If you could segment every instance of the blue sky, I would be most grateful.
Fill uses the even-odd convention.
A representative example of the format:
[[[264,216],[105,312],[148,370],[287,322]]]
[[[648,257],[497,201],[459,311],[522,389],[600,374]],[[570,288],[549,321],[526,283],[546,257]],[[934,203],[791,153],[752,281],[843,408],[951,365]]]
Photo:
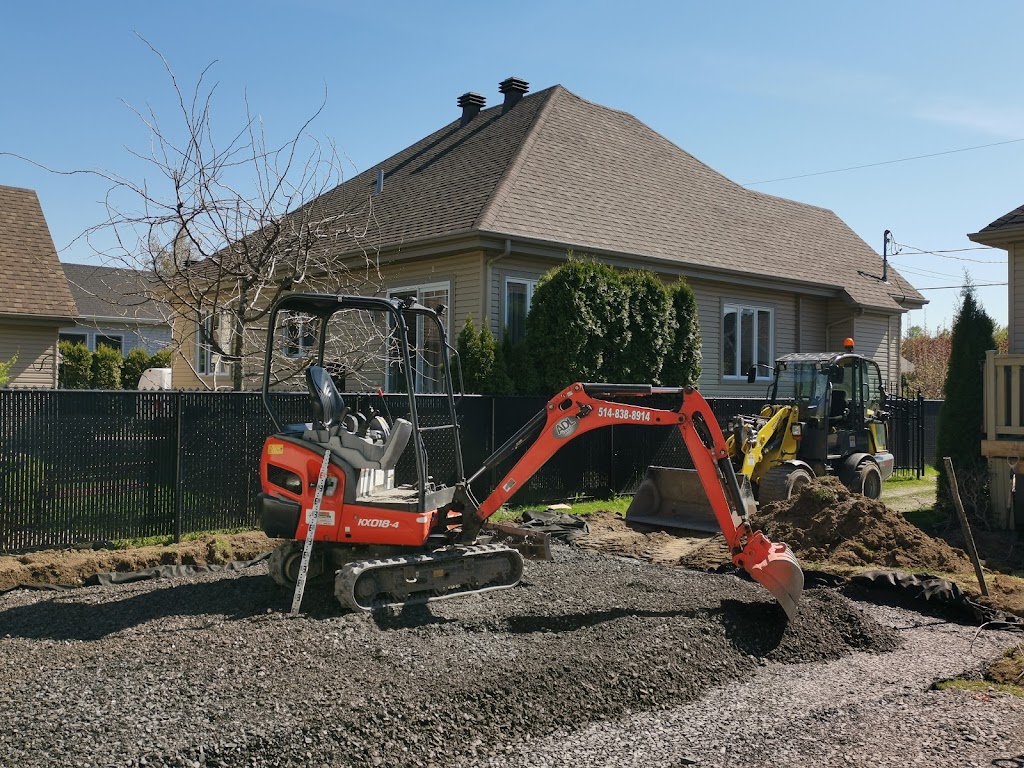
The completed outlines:
[[[34,2],[5,7],[0,62],[3,79],[0,149],[59,170],[100,169],[139,180],[147,169],[130,154],[148,150],[148,133],[130,108],[151,109],[168,125],[177,107],[163,66],[137,34],[159,49],[186,88],[215,60],[208,78],[217,83],[214,122],[226,134],[242,124],[245,98],[273,136],[285,138],[327,98],[311,133],[335,142],[347,160],[346,176],[373,165],[459,116],[457,96],[475,90],[498,104],[497,84],[510,75],[526,79],[533,92],[557,83],[589,100],[630,113],[715,169],[749,188],[830,208],[880,253],[886,228],[903,247],[891,262],[932,301],[925,310],[910,313],[909,322],[933,329],[953,322],[958,287],[968,270],[982,305],[1001,325],[1007,322],[1006,286],[1006,264],[1005,251],[977,249],[966,237],[1024,202],[1019,182],[1024,162],[1024,105],[1016,95],[1024,4],[1007,0],[973,4],[958,2],[588,2],[329,2],[325,0],[223,2]],[[75,237],[103,219],[106,185],[89,176],[52,174],[10,156],[0,155],[0,183],[36,189],[63,261],[93,261],[92,251]],[[855,171],[807,175],[864,165]]]

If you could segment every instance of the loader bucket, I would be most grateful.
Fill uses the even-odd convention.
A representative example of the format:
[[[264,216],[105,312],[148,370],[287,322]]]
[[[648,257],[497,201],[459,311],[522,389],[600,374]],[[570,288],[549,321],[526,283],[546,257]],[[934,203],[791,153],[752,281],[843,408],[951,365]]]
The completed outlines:
[[[626,512],[626,522],[662,527],[679,528],[716,533],[722,531],[696,470],[651,466],[647,471]]]

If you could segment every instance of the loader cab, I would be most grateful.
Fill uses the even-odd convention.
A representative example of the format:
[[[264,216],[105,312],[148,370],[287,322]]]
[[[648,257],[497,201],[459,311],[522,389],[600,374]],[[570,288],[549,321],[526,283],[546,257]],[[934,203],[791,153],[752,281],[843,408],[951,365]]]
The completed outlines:
[[[802,430],[800,457],[815,467],[816,474],[824,474],[828,465],[833,465],[854,454],[886,454],[885,394],[878,365],[872,360],[849,351],[842,353],[797,353],[786,355],[776,361],[775,374],[769,393],[770,403],[796,403]]]

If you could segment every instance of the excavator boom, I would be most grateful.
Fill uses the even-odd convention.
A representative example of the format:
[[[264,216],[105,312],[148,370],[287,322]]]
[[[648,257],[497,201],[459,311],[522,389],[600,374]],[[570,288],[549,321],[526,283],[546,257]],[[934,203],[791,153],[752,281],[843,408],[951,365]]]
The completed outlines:
[[[771,543],[761,532],[753,531],[746,517],[749,503],[741,489],[731,462],[725,439],[707,401],[693,388],[672,388],[636,385],[575,383],[551,399],[542,411],[492,456],[463,486],[468,504],[464,502],[462,539],[466,544],[474,541],[484,522],[520,489],[548,459],[570,440],[592,430],[614,425],[677,426],[693,461],[696,473],[715,519],[725,537],[734,562],[775,596],[790,617],[794,616],[803,586],[803,574],[796,558],[785,543]],[[532,443],[490,495],[477,505],[468,491],[468,484],[506,458],[532,438]],[[604,397],[641,397],[650,395],[678,395],[683,399],[677,412],[600,399]]]

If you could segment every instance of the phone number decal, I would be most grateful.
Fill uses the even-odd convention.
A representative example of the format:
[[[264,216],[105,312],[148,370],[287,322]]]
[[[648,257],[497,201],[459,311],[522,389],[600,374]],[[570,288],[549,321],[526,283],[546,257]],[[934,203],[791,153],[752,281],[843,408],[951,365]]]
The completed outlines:
[[[598,415],[602,417],[641,422],[647,422],[651,421],[651,413],[647,411],[621,408],[614,408],[598,407]]]

